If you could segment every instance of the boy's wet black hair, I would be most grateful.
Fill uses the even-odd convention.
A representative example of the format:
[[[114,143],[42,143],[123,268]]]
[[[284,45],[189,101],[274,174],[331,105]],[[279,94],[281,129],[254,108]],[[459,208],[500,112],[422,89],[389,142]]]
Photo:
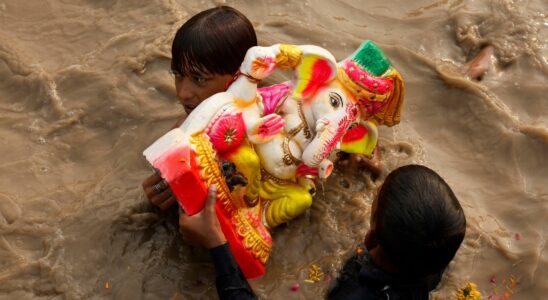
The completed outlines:
[[[220,6],[200,12],[183,24],[176,34],[172,46],[172,58],[171,69],[175,74],[186,76],[196,74],[217,75],[235,74],[242,62],[248,49],[257,45],[257,38],[251,22],[241,13],[232,7]]]
[[[427,167],[416,165],[408,165],[397,169],[388,175],[378,195],[374,218],[377,240],[390,261],[399,272],[409,275],[421,276],[438,273],[444,270],[453,258],[465,236],[466,222],[463,210],[458,200],[449,186],[439,175]]]

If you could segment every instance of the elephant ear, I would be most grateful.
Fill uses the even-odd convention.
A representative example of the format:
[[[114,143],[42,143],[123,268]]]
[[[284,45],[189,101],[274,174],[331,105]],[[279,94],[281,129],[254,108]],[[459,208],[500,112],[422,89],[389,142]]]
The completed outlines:
[[[304,51],[302,57],[299,63],[295,68],[295,77],[293,81],[295,89],[294,88],[293,98],[300,100],[306,99],[314,95],[318,89],[335,78],[337,73],[336,60],[330,52],[320,47],[308,45],[299,47]]]
[[[374,149],[377,144],[378,133],[377,128],[374,123],[367,121],[362,121],[357,125],[349,129],[343,137],[341,141],[340,150],[347,153],[361,154],[363,155],[370,156]]]

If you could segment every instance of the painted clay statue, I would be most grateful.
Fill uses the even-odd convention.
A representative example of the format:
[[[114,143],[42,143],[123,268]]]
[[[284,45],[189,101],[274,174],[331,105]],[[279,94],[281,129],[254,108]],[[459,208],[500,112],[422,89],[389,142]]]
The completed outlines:
[[[236,260],[247,278],[254,278],[265,274],[264,266],[272,249],[271,229],[298,216],[311,206],[315,190],[314,179],[328,177],[333,169],[332,154],[338,151],[370,155],[377,142],[377,125],[393,126],[399,122],[401,105],[403,101],[403,80],[379,48],[372,41],[365,41],[353,55],[337,64],[333,56],[325,49],[312,45],[300,46],[279,44],[268,47],[254,47],[249,50],[234,81],[225,92],[213,95],[198,106],[179,128],[173,129],[144,151],[145,157],[169,184],[183,209],[189,214],[195,214],[203,209],[208,186],[214,183],[218,186],[216,210],[223,231]],[[258,89],[257,84],[272,73],[277,68],[295,72],[292,81]]]

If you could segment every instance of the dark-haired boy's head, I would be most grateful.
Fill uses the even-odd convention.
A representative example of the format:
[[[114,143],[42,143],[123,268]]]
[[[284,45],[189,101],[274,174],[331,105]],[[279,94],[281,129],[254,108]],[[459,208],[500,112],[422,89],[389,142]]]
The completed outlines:
[[[185,22],[177,32],[172,45],[172,72],[182,76],[190,76],[194,74],[221,75],[234,75],[241,64],[248,49],[257,45],[257,38],[251,22],[241,13],[235,9],[227,6],[220,6],[200,12]]]
[[[426,167],[417,165],[408,165],[395,170],[388,175],[373,205],[371,220],[371,229],[385,257],[393,268],[399,273],[418,276],[437,273],[445,269],[454,256],[464,238],[466,227],[466,219],[462,208],[456,197],[448,185],[437,173]]]

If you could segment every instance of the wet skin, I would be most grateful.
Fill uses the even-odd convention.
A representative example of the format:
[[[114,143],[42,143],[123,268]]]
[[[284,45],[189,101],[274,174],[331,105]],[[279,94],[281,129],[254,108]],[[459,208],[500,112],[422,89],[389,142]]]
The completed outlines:
[[[204,100],[215,94],[226,90],[227,84],[231,81],[232,76],[228,74],[224,75],[220,75],[216,74],[212,75],[208,74],[189,74],[189,76],[183,76],[175,72],[175,80],[176,94],[179,101],[188,115]]]

